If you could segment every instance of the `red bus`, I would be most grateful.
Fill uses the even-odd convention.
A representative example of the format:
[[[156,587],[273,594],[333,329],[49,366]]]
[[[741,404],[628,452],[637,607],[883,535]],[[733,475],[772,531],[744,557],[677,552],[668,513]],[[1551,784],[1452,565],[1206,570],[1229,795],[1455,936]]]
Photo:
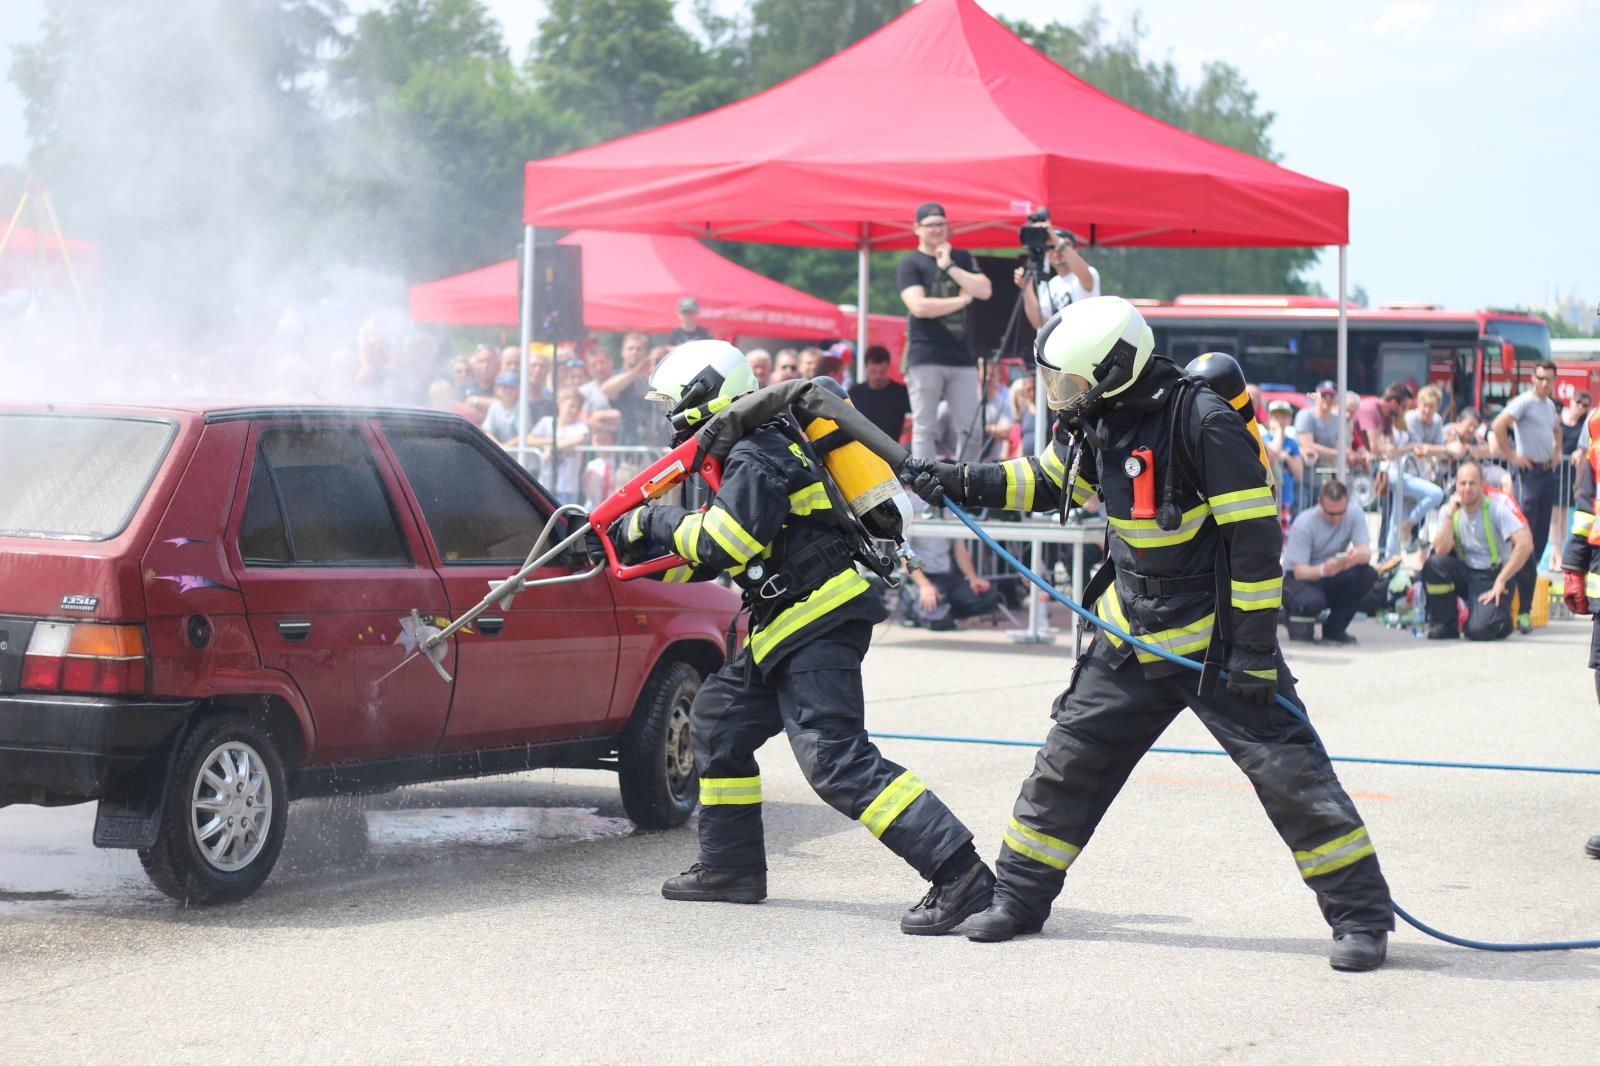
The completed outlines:
[[[1349,388],[1363,394],[1376,394],[1393,381],[1433,382],[1445,392],[1447,410],[1471,405],[1490,415],[1526,386],[1534,363],[1552,358],[1548,329],[1543,319],[1523,314],[1494,311],[1450,311],[1428,304],[1387,304],[1374,309],[1348,309]],[[1268,391],[1309,393],[1321,379],[1337,379],[1337,304],[1332,298],[1307,296],[1183,295],[1170,302],[1135,300],[1155,333],[1156,349],[1182,365],[1205,351],[1223,351],[1240,360],[1248,379]],[[1564,364],[1558,370],[1558,400],[1581,388],[1600,393],[1600,365]]]

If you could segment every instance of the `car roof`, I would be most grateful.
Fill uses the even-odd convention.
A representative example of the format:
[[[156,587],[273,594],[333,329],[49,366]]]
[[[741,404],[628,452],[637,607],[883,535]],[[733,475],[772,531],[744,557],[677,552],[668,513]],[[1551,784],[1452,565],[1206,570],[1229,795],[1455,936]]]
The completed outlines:
[[[183,422],[201,421],[208,423],[267,418],[345,418],[358,419],[378,417],[416,421],[472,425],[458,414],[427,409],[395,406],[330,404],[294,402],[269,403],[194,399],[167,403],[129,404],[77,404],[41,403],[0,405],[0,414],[47,414],[59,416],[89,415],[168,418]]]

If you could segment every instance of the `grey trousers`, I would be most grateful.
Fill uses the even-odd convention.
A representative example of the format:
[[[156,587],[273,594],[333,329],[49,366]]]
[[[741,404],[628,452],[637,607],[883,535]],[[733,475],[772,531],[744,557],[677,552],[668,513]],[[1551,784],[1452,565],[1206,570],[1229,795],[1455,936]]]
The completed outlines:
[[[960,367],[924,364],[907,368],[906,377],[912,416],[911,454],[915,457],[947,457],[970,461],[976,459],[983,444],[983,435],[977,421],[979,401],[978,377],[976,366]],[[940,441],[938,410],[941,399],[947,402],[949,422],[946,436],[953,432],[953,440]],[[945,444],[945,454],[941,455],[941,443]]]

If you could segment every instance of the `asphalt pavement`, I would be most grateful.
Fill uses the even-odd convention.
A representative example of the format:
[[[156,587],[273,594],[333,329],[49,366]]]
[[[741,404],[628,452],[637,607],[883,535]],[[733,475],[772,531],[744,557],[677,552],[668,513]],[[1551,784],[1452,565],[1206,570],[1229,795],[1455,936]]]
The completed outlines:
[[[693,830],[637,834],[623,816],[612,777],[596,771],[549,771],[408,789],[364,800],[296,804],[282,861],[263,891],[241,905],[176,907],[146,883],[134,853],[92,848],[93,807],[0,809],[0,1059],[7,1063],[207,1063],[616,1062],[744,1064],[806,1062],[1506,1063],[1595,1061],[1600,1045],[1600,952],[1495,955],[1442,944],[1402,926],[1383,970],[1352,976],[1328,968],[1328,930],[1243,776],[1221,756],[1150,754],[1075,865],[1044,935],[998,945],[900,935],[896,919],[924,890],[914,873],[810,792],[781,739],[762,751],[772,897],[760,907],[665,902],[658,883],[694,860]],[[1583,840],[1600,829],[1600,778],[1584,776],[1339,763],[1401,905],[1446,931],[1494,941],[1600,937],[1600,863],[1584,857]],[[1287,646],[1316,726],[1335,755],[1600,767],[1600,716],[1586,662],[1589,622],[1567,621],[1493,645],[1433,643],[1358,621],[1359,647]],[[865,671],[870,724],[879,731],[1039,740],[1070,665],[1070,643],[1020,647],[992,628],[937,633],[882,627]],[[921,775],[972,828],[990,860],[1034,751],[1029,748],[884,739],[883,750]],[[1215,748],[1192,715],[1180,716],[1161,744]]]

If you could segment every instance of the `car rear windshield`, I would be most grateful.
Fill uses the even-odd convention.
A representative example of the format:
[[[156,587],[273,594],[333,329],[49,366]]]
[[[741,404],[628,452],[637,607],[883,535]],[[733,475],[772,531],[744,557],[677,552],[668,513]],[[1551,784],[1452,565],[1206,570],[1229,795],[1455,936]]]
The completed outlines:
[[[0,415],[0,535],[87,540],[106,540],[122,531],[153,481],[176,426],[168,421],[95,416],[6,415]]]

